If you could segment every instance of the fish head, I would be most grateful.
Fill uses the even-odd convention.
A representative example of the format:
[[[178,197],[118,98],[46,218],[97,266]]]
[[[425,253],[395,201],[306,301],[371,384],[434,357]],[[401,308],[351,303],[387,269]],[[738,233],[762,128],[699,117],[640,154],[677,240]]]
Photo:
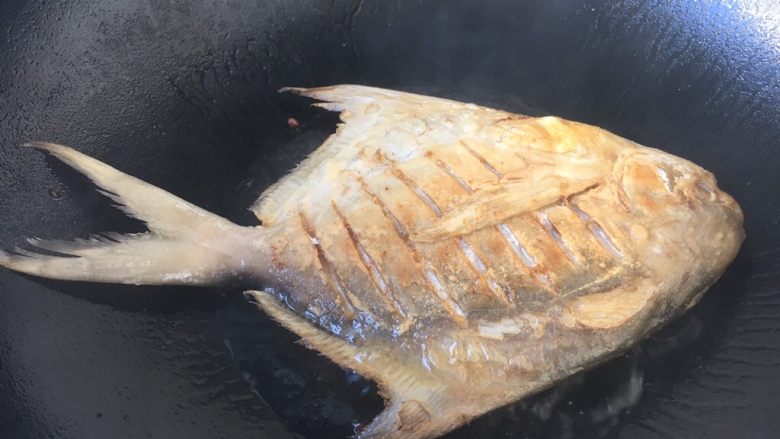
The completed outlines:
[[[745,236],[742,210],[733,197],[719,189],[713,174],[690,161],[655,149],[642,147],[627,151],[620,155],[613,171],[613,179],[616,183],[617,195],[624,207],[629,210],[635,223],[631,227],[631,239],[642,263],[656,273],[657,279],[676,279],[685,285],[664,289],[677,304],[692,306],[706,289],[719,277],[734,258]]]
[[[622,190],[621,199],[629,208],[649,212],[665,211],[669,213],[678,212],[687,214],[700,209],[708,210],[712,209],[721,210],[741,221],[742,213],[736,201],[728,194],[720,190],[712,173],[685,159],[651,148],[642,148],[620,156],[614,169]]]

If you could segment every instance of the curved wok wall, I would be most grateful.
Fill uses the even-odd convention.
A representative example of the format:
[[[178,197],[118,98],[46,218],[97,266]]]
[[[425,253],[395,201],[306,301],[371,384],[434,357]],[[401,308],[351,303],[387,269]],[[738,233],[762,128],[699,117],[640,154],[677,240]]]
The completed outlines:
[[[647,1],[453,1],[261,2],[65,1],[59,3],[11,0],[0,3],[0,161],[0,244],[7,249],[21,242],[21,236],[74,237],[107,230],[140,231],[140,225],[121,216],[80,177],[60,164],[14,145],[33,138],[66,143],[228,218],[248,224],[254,221],[243,209],[268,185],[277,180],[331,131],[336,118],[274,93],[281,86],[352,82],[422,91],[522,111],[529,108],[603,126],[633,140],[680,154],[715,172],[721,186],[736,197],[745,211],[748,240],[733,267],[695,310],[624,357],[527,402],[496,411],[451,435],[466,438],[478,433],[511,437],[768,437],[780,427],[775,411],[780,389],[780,349],[775,339],[780,323],[780,269],[778,265],[780,164],[780,43],[780,16],[772,1],[709,1],[676,5]],[[288,437],[287,429],[308,435],[345,436],[354,420],[366,420],[382,406],[368,384],[293,344],[294,338],[254,311],[232,290],[106,286],[43,281],[0,271],[0,432],[5,437]],[[303,123],[299,131],[286,126],[291,115]]]

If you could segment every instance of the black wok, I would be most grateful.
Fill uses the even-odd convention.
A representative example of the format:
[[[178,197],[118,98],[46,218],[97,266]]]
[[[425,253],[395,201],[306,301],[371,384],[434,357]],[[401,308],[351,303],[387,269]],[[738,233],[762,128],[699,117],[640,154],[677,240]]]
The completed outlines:
[[[278,87],[356,83],[419,91],[534,114],[551,113],[601,126],[633,140],[686,157],[714,172],[722,188],[736,197],[745,211],[747,240],[732,267],[694,310],[624,356],[535,397],[486,415],[447,437],[775,438],[779,430],[780,372],[780,196],[780,16],[773,0],[675,2],[543,0],[447,1],[177,1],[69,0],[57,2],[6,0],[0,6],[0,246],[8,250],[28,236],[67,238],[103,231],[138,231],[142,225],[123,217],[81,177],[59,163],[16,145],[32,138],[68,144],[238,223],[251,224],[256,220],[243,208],[322,141],[334,127],[336,116],[307,108],[305,102],[276,94]],[[382,404],[372,384],[294,343],[295,338],[262,315],[234,289],[127,287],[46,281],[0,270],[0,438],[293,437],[344,437],[379,411]]]

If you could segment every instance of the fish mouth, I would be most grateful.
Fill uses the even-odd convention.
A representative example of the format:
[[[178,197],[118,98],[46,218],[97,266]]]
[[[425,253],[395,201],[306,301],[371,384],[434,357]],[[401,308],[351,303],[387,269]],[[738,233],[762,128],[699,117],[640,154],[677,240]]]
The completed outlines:
[[[731,212],[734,218],[738,223],[741,228],[744,221],[744,215],[740,205],[737,202],[731,195],[721,190],[717,190],[717,200],[720,204]]]
[[[742,209],[736,200],[728,193],[720,189],[714,176],[706,170],[702,170],[702,176],[691,181],[684,190],[684,195],[690,199],[694,199],[705,204],[721,209],[735,227],[742,228],[744,217]]]

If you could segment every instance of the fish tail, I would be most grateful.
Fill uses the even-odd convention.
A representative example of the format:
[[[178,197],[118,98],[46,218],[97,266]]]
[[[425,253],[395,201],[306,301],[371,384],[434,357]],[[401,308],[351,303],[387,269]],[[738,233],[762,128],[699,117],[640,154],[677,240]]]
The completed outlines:
[[[257,266],[260,252],[255,249],[262,239],[260,228],[240,226],[189,203],[161,189],[119,171],[114,168],[65,146],[49,143],[36,142],[23,145],[46,151],[85,175],[101,188],[100,192],[115,201],[125,213],[146,223],[149,232],[137,234],[106,233],[83,240],[68,241],[28,239],[29,244],[50,254],[18,249],[12,253],[0,251],[0,265],[18,272],[55,279],[136,284],[215,285],[232,278],[242,277],[250,269]]]

